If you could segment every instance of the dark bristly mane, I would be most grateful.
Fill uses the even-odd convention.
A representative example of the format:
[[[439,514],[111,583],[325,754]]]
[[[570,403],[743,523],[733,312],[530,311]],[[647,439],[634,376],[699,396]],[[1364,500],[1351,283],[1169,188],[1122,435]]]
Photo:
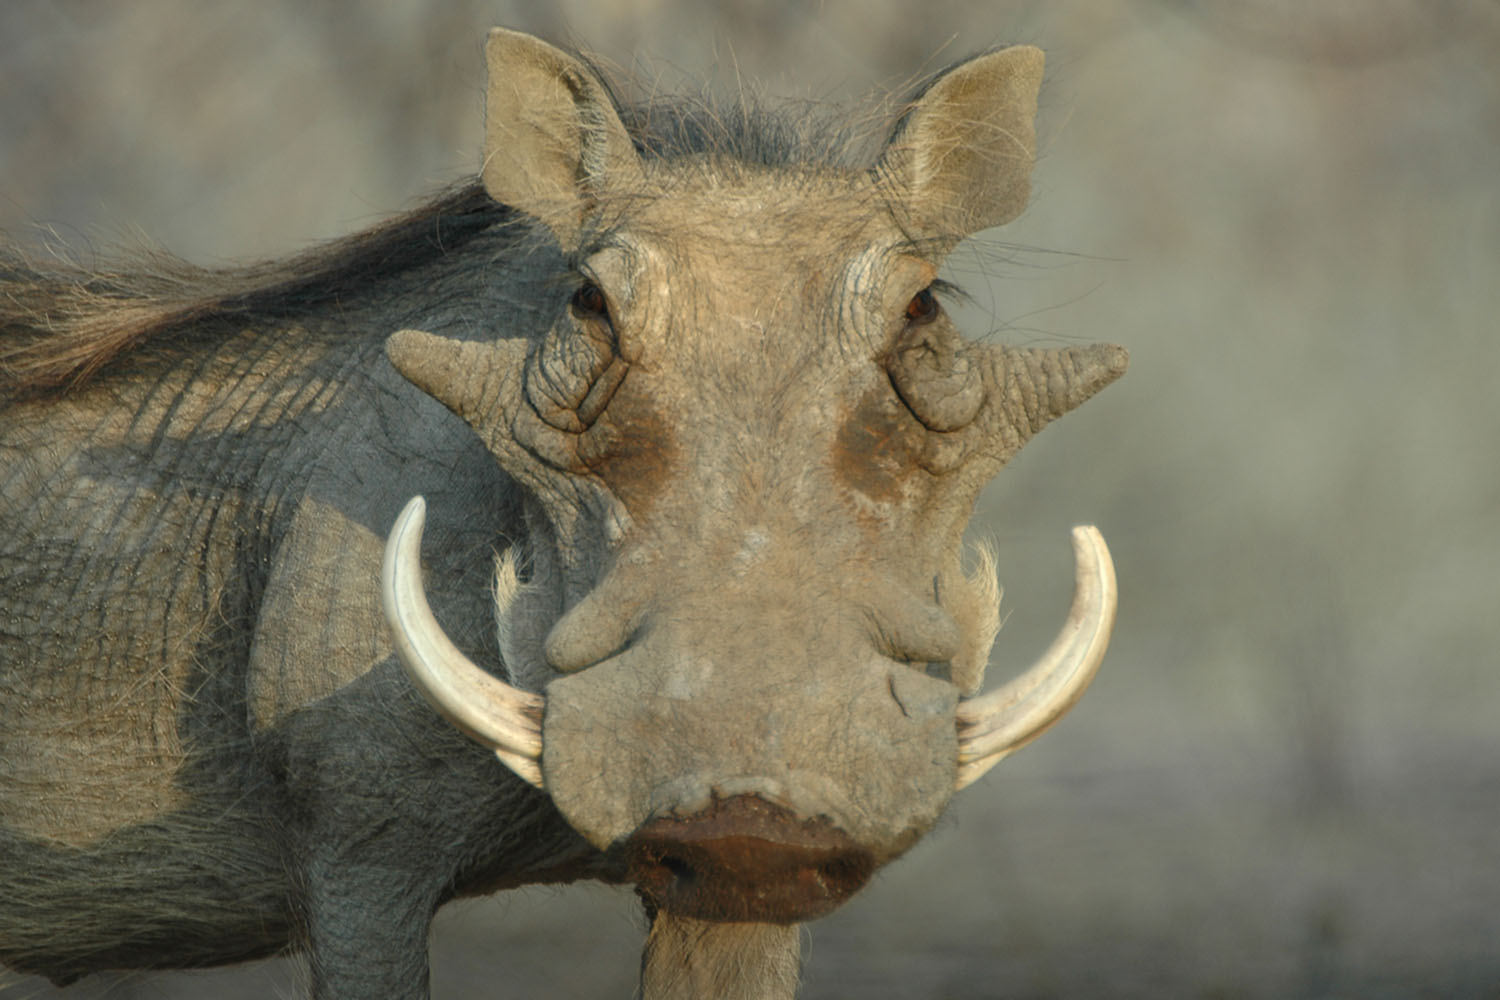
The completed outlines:
[[[455,250],[480,233],[512,217],[509,210],[495,204],[475,181],[445,192],[420,207],[363,232],[327,243],[286,259],[226,269],[203,269],[161,252],[146,252],[116,266],[85,268],[54,255],[44,258],[11,245],[0,246],[0,400],[19,398],[47,390],[76,387],[114,359],[152,339],[185,332],[209,317],[290,317],[331,301],[349,298],[381,280]]]
[[[109,364],[145,344],[175,337],[189,339],[211,319],[285,319],[336,300],[347,301],[383,280],[457,250],[478,235],[516,218],[510,210],[493,202],[476,180],[452,187],[416,209],[360,233],[317,246],[289,258],[237,267],[213,269],[194,266],[164,252],[141,252],[95,267],[79,265],[56,252],[30,252],[0,238],[0,403],[78,387]],[[772,109],[743,93],[724,101],[703,97],[614,102],[642,157],[653,160],[704,158],[768,167],[840,165],[868,131],[803,102]]]
[[[602,86],[642,158],[657,162],[705,157],[761,167],[844,166],[861,152],[860,145],[871,134],[868,117],[809,100],[768,101],[742,84],[731,94],[718,94],[705,89],[694,95],[663,95],[630,74],[623,74],[584,51],[565,50],[589,68]]]
[[[772,109],[744,97],[731,104],[691,98],[667,99],[617,107],[622,121],[634,140],[637,151],[648,160],[669,161],[705,156],[760,167],[782,168],[802,166],[829,167],[846,166],[851,154],[869,131],[857,122],[833,119],[822,107],[803,101]]]

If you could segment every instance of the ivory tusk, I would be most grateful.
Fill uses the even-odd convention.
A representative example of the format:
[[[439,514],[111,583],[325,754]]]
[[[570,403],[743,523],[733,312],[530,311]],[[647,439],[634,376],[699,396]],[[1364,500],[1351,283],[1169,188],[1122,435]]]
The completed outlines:
[[[975,781],[999,761],[1046,731],[1078,701],[1093,679],[1104,656],[1117,613],[1117,584],[1110,555],[1101,533],[1094,526],[1078,526],[1072,532],[1075,555],[1075,590],[1072,605],[1062,630],[1042,657],[1021,675],[992,692],[960,702],[957,712],[959,750],[956,789],[961,789]]]
[[[420,562],[420,547],[425,518],[425,500],[414,496],[397,519],[386,544],[381,577],[382,604],[400,659],[409,677],[435,709],[469,737],[494,751],[502,762],[528,783],[542,789],[543,781],[539,763],[542,751],[541,721],[545,702],[542,696],[507,685],[469,660],[447,637],[433,615],[424,593]]]

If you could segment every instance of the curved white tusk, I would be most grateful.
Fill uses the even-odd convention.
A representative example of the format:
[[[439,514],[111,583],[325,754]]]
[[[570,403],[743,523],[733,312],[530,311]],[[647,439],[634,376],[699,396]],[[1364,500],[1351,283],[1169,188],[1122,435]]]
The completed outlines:
[[[956,788],[963,789],[1012,752],[1030,742],[1056,722],[1078,701],[1093,679],[1104,656],[1116,616],[1118,595],[1113,565],[1102,535],[1094,526],[1078,526],[1072,532],[1076,565],[1074,598],[1064,627],[1043,656],[1029,670],[993,692],[959,702],[957,713],[959,749]]]
[[[425,518],[425,500],[419,496],[412,498],[397,519],[386,544],[381,577],[382,605],[399,655],[409,677],[429,702],[458,729],[493,752],[514,772],[537,788],[544,787],[539,762],[542,751],[541,723],[545,699],[500,681],[469,660],[446,636],[433,615],[424,593],[420,563],[420,547]]]

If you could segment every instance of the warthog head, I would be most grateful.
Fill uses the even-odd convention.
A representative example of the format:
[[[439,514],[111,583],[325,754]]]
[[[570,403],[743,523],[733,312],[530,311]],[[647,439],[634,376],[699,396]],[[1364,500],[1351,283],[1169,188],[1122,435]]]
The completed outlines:
[[[423,598],[418,558],[423,506],[415,500],[392,532],[385,572],[386,605],[407,670],[444,715],[541,789],[587,840],[619,859],[654,907],[698,919],[789,923],[829,911],[929,829],[957,789],[1050,724],[1082,693],[1099,662],[1113,618],[1113,577],[1102,541],[1091,528],[1075,533],[1080,582],[1072,618],[1045,660],[1002,690],[975,698],[999,620],[992,562],[964,574],[961,536],[981,487],[1043,425],[1082,402],[1125,370],[1121,348],[1018,350],[963,341],[933,295],[939,261],[964,235],[1012,219],[1027,199],[1042,54],[1024,46],[980,56],[937,78],[905,111],[874,168],[766,165],[720,152],[660,157],[636,141],[597,75],[575,58],[523,34],[492,33],[484,183],[494,197],[544,224],[561,247],[572,274],[547,332],[479,343],[402,330],[387,345],[397,369],[469,422],[530,497],[527,567],[502,559],[497,585],[500,644],[514,687],[468,663],[438,630]]]

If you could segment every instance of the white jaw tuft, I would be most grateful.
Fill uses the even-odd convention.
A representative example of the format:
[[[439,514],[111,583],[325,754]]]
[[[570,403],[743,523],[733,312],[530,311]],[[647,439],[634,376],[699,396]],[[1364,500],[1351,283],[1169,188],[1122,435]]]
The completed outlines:
[[[518,645],[518,636],[513,623],[513,615],[518,599],[531,587],[520,579],[520,569],[524,555],[514,543],[495,557],[495,568],[492,589],[493,593],[495,625],[498,646],[507,671],[513,681],[517,681],[516,672],[522,661]]]
[[[998,582],[996,553],[992,542],[982,541],[974,546],[975,564],[972,572],[963,574],[946,598],[950,611],[961,626],[963,641],[960,651],[952,660],[951,679],[964,695],[972,695],[982,687],[987,663],[997,635],[1003,623],[1000,607],[1003,591]]]

